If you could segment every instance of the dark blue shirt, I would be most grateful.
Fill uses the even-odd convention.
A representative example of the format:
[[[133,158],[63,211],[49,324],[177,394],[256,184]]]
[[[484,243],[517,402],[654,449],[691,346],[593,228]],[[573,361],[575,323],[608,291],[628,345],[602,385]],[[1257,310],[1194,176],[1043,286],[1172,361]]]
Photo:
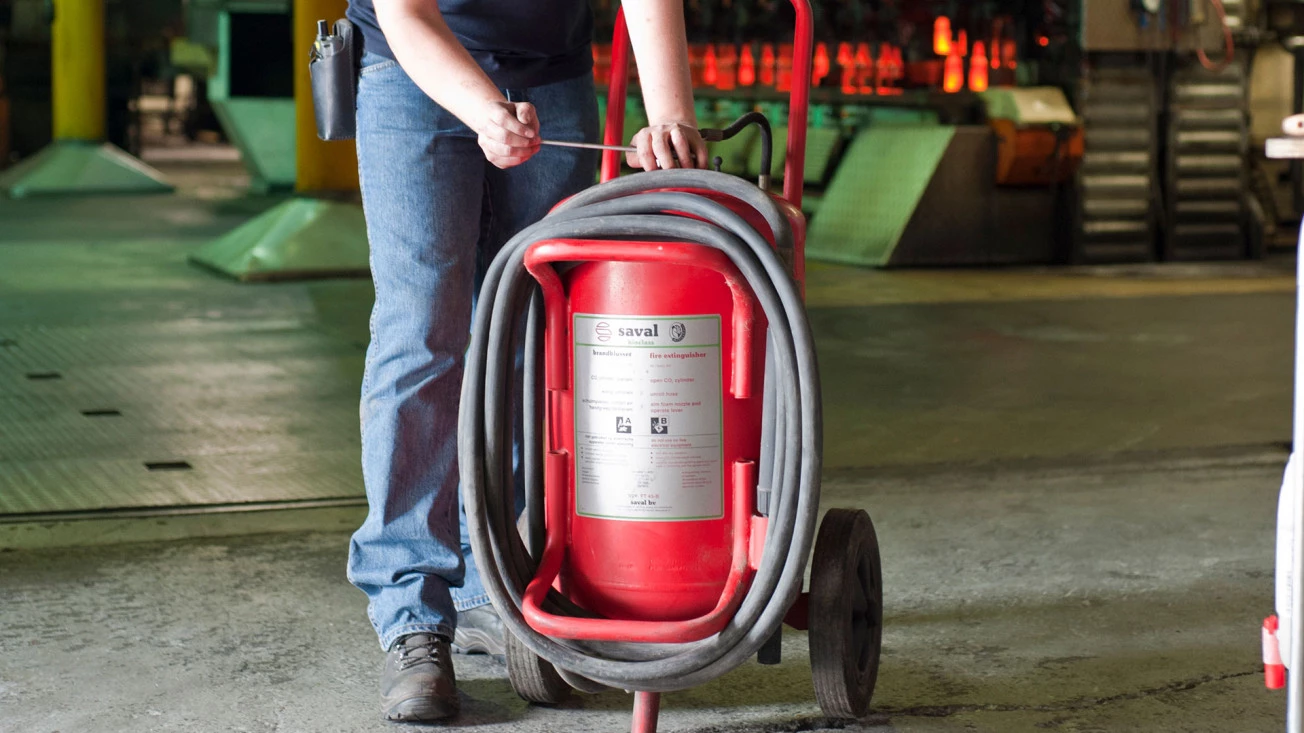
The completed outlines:
[[[513,89],[532,87],[570,79],[590,72],[592,68],[591,44],[593,20],[588,0],[437,0],[442,16],[452,32],[497,86]],[[372,0],[349,0],[347,16],[360,30],[364,40],[364,50],[392,59],[393,54],[378,24]]]

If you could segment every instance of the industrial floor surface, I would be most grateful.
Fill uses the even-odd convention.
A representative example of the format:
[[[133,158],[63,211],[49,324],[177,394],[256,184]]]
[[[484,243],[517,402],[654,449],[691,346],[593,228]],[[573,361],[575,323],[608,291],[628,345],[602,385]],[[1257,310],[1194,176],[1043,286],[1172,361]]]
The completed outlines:
[[[665,696],[662,731],[1273,731],[1282,728],[1284,697],[1261,689],[1257,621],[1271,610],[1274,501],[1290,432],[1293,262],[1114,268],[880,272],[813,266],[809,298],[825,386],[826,506],[862,506],[874,516],[883,550],[886,620],[884,656],[873,716],[853,724],[824,720],[813,703],[804,634],[786,634],[780,667],[748,665],[703,688]],[[381,655],[365,619],[365,600],[342,576],[349,532],[362,517],[356,410],[371,288],[365,279],[241,286],[189,265],[185,255],[276,202],[231,194],[240,174],[176,171],[183,189],[175,196],[0,201],[0,731],[359,731],[395,729],[377,718],[375,686]],[[457,660],[465,711],[455,725],[495,731],[612,731],[627,727],[630,697],[617,691],[582,697],[558,709],[530,708],[514,698],[499,662],[474,656]]]

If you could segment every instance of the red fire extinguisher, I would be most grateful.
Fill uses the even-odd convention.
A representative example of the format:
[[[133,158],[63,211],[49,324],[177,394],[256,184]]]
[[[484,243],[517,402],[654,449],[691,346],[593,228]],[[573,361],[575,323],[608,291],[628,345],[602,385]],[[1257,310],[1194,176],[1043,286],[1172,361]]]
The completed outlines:
[[[618,179],[616,152],[604,153],[602,183],[577,195],[505,244],[486,274],[467,355],[459,423],[459,462],[468,527],[486,590],[507,628],[508,666],[512,685],[527,701],[555,703],[570,689],[606,686],[635,691],[634,732],[655,731],[660,692],[702,684],[754,656],[777,663],[780,624],[810,630],[817,699],[828,716],[863,717],[873,692],[881,646],[881,569],[873,526],[865,512],[833,509],[817,527],[820,438],[818,369],[802,299],[805,222],[801,207],[813,33],[808,0],[794,0],[797,23],[790,59],[791,94],[782,197],[768,190],[773,137],[764,116],[750,112],[722,131],[702,131],[707,140],[727,139],[753,123],[762,131],[762,171],[755,184],[717,171],[665,170]],[[515,503],[510,454],[501,438],[510,433],[511,372],[518,342],[524,349],[525,490],[531,546],[525,547],[510,515]],[[617,18],[604,143],[615,146],[623,128],[628,41],[622,13]],[[802,593],[803,576],[813,546],[810,593]]]

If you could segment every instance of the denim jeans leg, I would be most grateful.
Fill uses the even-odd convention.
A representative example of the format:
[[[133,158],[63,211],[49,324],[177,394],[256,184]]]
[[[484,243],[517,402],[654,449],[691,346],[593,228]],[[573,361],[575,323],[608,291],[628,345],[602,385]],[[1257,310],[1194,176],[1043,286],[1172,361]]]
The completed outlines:
[[[463,582],[464,566],[457,534],[458,488],[456,429],[463,361],[471,316],[471,296],[487,164],[472,132],[426,96],[394,62],[367,55],[359,86],[357,121],[357,148],[376,297],[371,317],[371,341],[367,352],[360,411],[363,471],[370,514],[351,540],[347,577],[369,596],[368,614],[384,649],[404,634],[424,632],[450,636],[457,621],[449,589]]]
[[[560,201],[591,186],[595,180],[599,157],[597,151],[544,146],[530,160],[519,166],[503,170],[491,166],[486,169],[490,216],[481,243],[477,267],[476,284],[478,288],[488,264],[506,241],[523,229],[541,219]],[[510,101],[529,102],[535,106],[543,139],[577,142],[598,140],[598,117],[594,84],[590,74],[573,79],[524,90],[507,90]],[[471,551],[464,513],[460,513],[461,546],[466,560],[465,584],[451,591],[457,611],[489,603]],[[517,469],[518,500],[522,497],[520,476],[521,424],[517,415],[514,457]],[[518,514],[523,505],[518,501]]]

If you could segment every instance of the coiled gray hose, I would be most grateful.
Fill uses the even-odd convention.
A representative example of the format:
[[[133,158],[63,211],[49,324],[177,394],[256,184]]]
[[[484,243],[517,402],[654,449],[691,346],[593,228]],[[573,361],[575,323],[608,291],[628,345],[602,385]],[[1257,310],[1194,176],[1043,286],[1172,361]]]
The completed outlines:
[[[820,390],[813,339],[798,287],[766,238],[730,209],[701,195],[664,191],[677,188],[707,189],[740,199],[762,213],[781,252],[791,253],[792,235],[785,216],[765,192],[739,178],[708,170],[665,170],[627,176],[587,189],[508,242],[491,264],[481,290],[466,362],[459,418],[459,457],[462,493],[473,548],[486,590],[505,625],[527,648],[562,670],[608,686],[630,690],[669,691],[696,686],[730,671],[751,656],[778,630],[786,613],[799,594],[817,518],[822,447]],[[768,321],[766,407],[760,480],[771,492],[768,532],[759,568],[735,616],[720,633],[699,641],[673,645],[562,640],[540,635],[527,624],[521,613],[521,597],[537,566],[516,528],[512,460],[513,410],[523,410],[527,432],[524,453],[525,490],[536,513],[542,485],[540,452],[542,309],[537,284],[523,267],[524,252],[535,241],[560,238],[694,242],[722,251],[732,260],[749,284]],[[523,406],[512,403],[515,355],[523,340],[526,346]],[[553,590],[544,606],[552,613],[590,615]]]

